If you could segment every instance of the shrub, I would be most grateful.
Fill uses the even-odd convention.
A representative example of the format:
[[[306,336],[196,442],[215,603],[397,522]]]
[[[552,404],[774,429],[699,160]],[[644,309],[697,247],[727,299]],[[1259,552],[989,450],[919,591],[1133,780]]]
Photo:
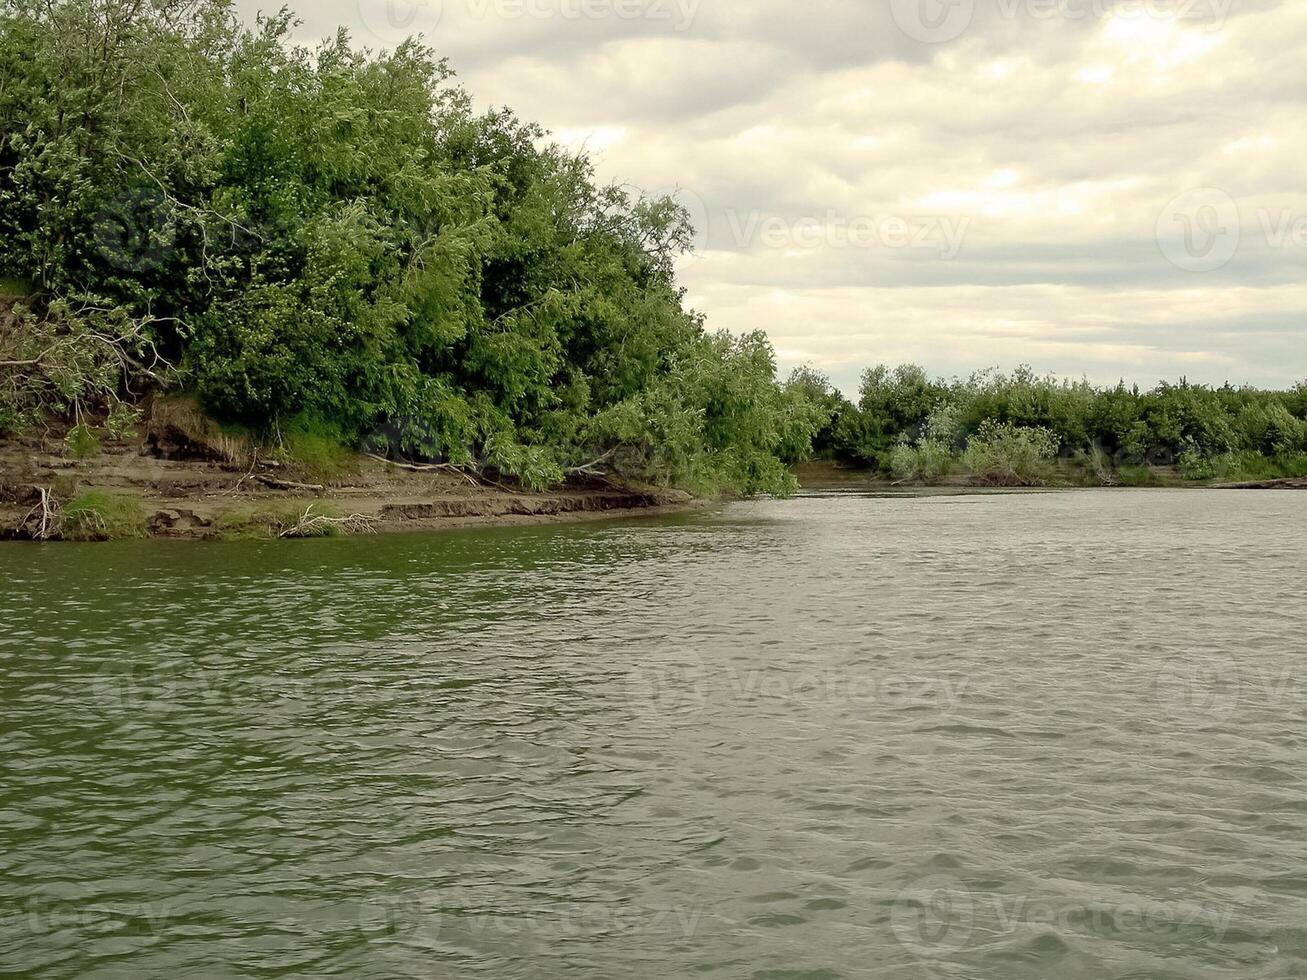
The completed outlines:
[[[292,43],[294,16],[286,9],[243,24],[230,0],[13,0],[0,6],[0,271],[39,282],[49,308],[0,320],[0,428],[22,428],[51,413],[78,419],[166,379],[181,381],[205,412],[273,441],[281,433],[291,454],[324,480],[348,466],[338,449],[365,446],[409,458],[491,471],[543,488],[596,458],[621,458],[625,475],[661,482],[692,481],[742,493],[787,491],[795,485],[784,462],[803,458],[830,416],[821,383],[781,390],[770,345],[757,336],[735,343],[709,334],[674,277],[674,260],[693,240],[687,212],[672,198],[649,198],[596,182],[589,160],[548,142],[545,132],[502,109],[477,115],[444,61],[417,39],[382,52],[356,48],[342,29],[314,48]],[[164,452],[217,444],[202,431]],[[178,367],[165,372],[157,350]]]
[[[1051,462],[1057,455],[1060,442],[1059,437],[1047,429],[1035,427],[1019,427],[1011,423],[999,423],[987,418],[971,439],[963,456],[963,462],[976,476],[990,484],[1006,486],[1036,486],[1048,482],[1052,476]]]
[[[80,460],[89,459],[99,454],[101,450],[101,442],[87,423],[83,422],[70,429],[64,440],[65,453],[69,458]]]
[[[956,458],[950,447],[942,440],[926,439],[914,446],[902,442],[890,452],[891,471],[898,480],[906,482],[916,480],[929,485],[935,485],[944,481],[953,469]]]

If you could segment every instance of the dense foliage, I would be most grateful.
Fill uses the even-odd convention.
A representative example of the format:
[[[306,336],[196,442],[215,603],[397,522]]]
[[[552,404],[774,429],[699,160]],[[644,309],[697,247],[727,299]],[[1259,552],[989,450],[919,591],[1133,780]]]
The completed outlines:
[[[127,400],[132,383],[159,381],[160,363],[216,417],[271,432],[296,425],[377,452],[497,470],[542,487],[599,458],[629,475],[744,492],[785,490],[792,482],[783,463],[802,457],[828,416],[805,384],[777,385],[773,353],[763,337],[712,335],[683,303],[671,266],[691,237],[685,213],[673,203],[596,185],[588,161],[548,143],[543,132],[504,110],[477,116],[445,63],[416,40],[381,54],[356,49],[344,31],[312,50],[289,44],[287,12],[242,25],[228,0],[4,0],[0,21],[0,275],[26,283],[29,297],[0,330],[0,426],[12,429],[51,409],[75,414]]]
[[[899,479],[935,482],[959,473],[997,484],[1018,485],[1048,482],[1058,460],[1075,463],[1102,482],[1113,482],[1143,467],[1174,467],[1187,480],[1307,475],[1307,383],[1285,393],[1233,387],[1214,388],[1186,383],[1162,384],[1148,392],[1123,385],[1107,388],[1037,376],[1027,367],[1009,375],[989,370],[965,379],[935,379],[917,366],[879,367],[865,372],[857,405],[841,400],[821,378],[806,377],[805,383],[833,400],[831,424],[817,437],[823,452],[889,472]]]

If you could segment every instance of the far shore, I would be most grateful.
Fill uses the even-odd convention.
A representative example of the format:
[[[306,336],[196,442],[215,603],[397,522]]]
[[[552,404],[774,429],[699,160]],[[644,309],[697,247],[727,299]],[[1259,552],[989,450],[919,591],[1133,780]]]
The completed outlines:
[[[1045,482],[1029,484],[1012,483],[1006,484],[983,480],[966,473],[954,473],[936,483],[926,483],[919,480],[901,481],[879,471],[857,467],[830,460],[817,460],[797,466],[800,483],[806,490],[860,490],[888,492],[945,491],[998,492],[1125,488],[1146,489],[1290,490],[1307,490],[1307,477],[1297,477],[1240,482],[1203,481],[1185,481],[1173,466],[1140,467],[1141,478],[1128,483],[1108,473],[1108,481],[1087,482],[1083,470],[1062,466],[1055,469],[1053,477]]]

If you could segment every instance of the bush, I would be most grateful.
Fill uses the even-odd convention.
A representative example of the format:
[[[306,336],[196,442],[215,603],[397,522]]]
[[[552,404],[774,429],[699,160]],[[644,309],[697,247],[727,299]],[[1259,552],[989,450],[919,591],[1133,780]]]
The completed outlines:
[[[1060,440],[1056,434],[1044,428],[1019,427],[1011,423],[999,423],[988,418],[969,441],[962,461],[972,473],[987,483],[1004,486],[1037,486],[1048,482],[1052,476],[1051,461],[1057,457]]]
[[[882,366],[865,375],[860,406],[843,408],[833,429],[833,454],[898,474],[921,472],[914,448],[924,439],[939,440],[957,451],[975,441],[971,457],[982,479],[1019,483],[1054,479],[1052,466],[1031,462],[1029,448],[1017,444],[988,446],[995,430],[982,434],[986,426],[1010,426],[1020,430],[1040,430],[1056,436],[1058,449],[1077,465],[1085,481],[1105,485],[1162,480],[1150,467],[1177,465],[1193,479],[1229,478],[1235,472],[1293,470],[1292,460],[1307,449],[1307,384],[1286,393],[1228,386],[1213,388],[1188,383],[1164,384],[1145,392],[1121,384],[1107,389],[1037,375],[1025,366],[1009,375],[987,370],[950,382],[925,377],[918,367],[891,370]],[[1016,473],[1002,460],[1015,452]],[[1246,453],[1261,457],[1257,464]]]
[[[785,492],[794,486],[784,463],[809,455],[812,438],[831,419],[827,397],[777,384],[773,351],[760,336],[738,344],[707,334],[700,316],[686,308],[672,265],[693,239],[686,211],[670,198],[652,199],[596,183],[588,160],[548,143],[542,130],[501,109],[477,116],[445,63],[417,40],[383,52],[355,49],[343,30],[312,49],[291,43],[292,14],[285,11],[242,25],[230,0],[14,0],[0,7],[0,274],[38,282],[52,302],[11,330],[1,323],[0,424],[8,430],[34,424],[45,412],[79,417],[167,379],[183,382],[205,412],[271,439],[284,432],[291,453],[324,477],[340,467],[339,445],[489,471],[543,488],[598,457],[623,460],[623,475],[660,482],[690,481],[740,492]],[[81,299],[84,283],[95,283],[99,296]],[[179,368],[166,373],[155,351]]]
[[[919,481],[928,485],[937,485],[947,478],[955,464],[956,458],[950,447],[942,440],[926,439],[914,446],[902,442],[892,450],[890,456],[891,473],[901,482]]]

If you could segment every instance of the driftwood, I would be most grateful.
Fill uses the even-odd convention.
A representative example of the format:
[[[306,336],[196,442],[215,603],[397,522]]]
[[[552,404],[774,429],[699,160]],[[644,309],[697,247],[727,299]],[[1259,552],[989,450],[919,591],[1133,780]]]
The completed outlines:
[[[335,530],[356,534],[371,534],[376,533],[377,518],[360,514],[356,514],[345,517],[332,517],[313,513],[313,505],[310,505],[294,525],[285,528],[279,533],[279,538],[298,538],[321,537]]]
[[[253,455],[253,459],[249,471],[245,473],[235,485],[228,490],[223,492],[220,496],[231,496],[237,494],[241,489],[244,484],[255,476],[255,471],[259,464],[257,450]]]
[[[326,487],[322,485],[313,485],[303,484],[282,480],[264,475],[258,475],[255,479],[272,489],[287,491],[299,491],[321,493],[325,493]]]

